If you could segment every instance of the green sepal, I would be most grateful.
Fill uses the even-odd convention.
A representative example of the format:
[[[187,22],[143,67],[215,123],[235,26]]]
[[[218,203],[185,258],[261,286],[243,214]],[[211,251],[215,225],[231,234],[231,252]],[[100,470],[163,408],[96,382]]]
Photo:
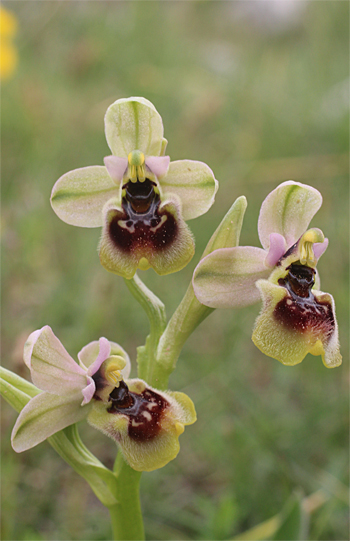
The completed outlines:
[[[145,155],[152,156],[159,156],[164,146],[163,139],[163,126],[161,117],[152,103],[148,100],[142,97],[131,97],[117,100],[108,107],[105,117],[105,132],[108,145],[115,156],[126,157],[134,150],[141,150]]]

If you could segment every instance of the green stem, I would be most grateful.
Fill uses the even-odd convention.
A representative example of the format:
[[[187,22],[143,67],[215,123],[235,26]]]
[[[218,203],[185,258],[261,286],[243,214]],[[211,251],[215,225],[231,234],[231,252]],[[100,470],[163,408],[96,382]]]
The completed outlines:
[[[112,523],[114,540],[144,540],[144,529],[139,496],[139,488],[141,473],[133,470],[125,461],[119,451],[115,464],[114,470],[117,477],[117,491],[116,498],[118,503],[109,507]],[[148,317],[150,325],[150,332],[145,345],[138,348],[138,376],[151,384],[152,378],[152,373],[154,366],[154,361],[159,340],[166,326],[166,315],[164,305],[153,292],[149,290],[136,274],[131,280],[124,280],[129,290],[145,311]]]
[[[113,536],[113,541],[141,541],[145,540],[143,521],[141,510],[139,495],[139,488],[141,473],[134,470],[126,463],[121,453],[119,452],[116,459],[114,470],[117,477],[117,489],[116,498],[118,503],[109,507],[112,524]]]
[[[173,315],[160,339],[158,347],[152,375],[152,384],[158,388],[163,390],[167,389],[169,376],[173,371],[184,344],[188,338],[199,324],[215,310],[201,304],[194,295],[192,284],[190,284],[181,302]]]
[[[164,305],[153,292],[149,290],[136,274],[131,280],[124,279],[129,290],[145,311],[148,317],[150,324],[150,333],[146,342],[146,346],[139,348],[138,363],[138,374],[140,378],[145,380],[150,383],[153,366],[153,361],[159,340],[166,326],[166,315]]]
[[[203,305],[196,299],[191,282],[183,299],[167,325],[164,305],[143,283],[136,274],[131,280],[125,280],[127,287],[146,312],[150,323],[150,332],[145,345],[138,348],[138,375],[151,385],[159,389],[167,389],[169,376],[174,369],[183,346],[187,339],[195,329],[214,310]],[[122,454],[118,453],[114,469],[117,479],[115,494],[117,502],[109,507],[112,521],[114,540],[144,540],[144,531],[139,496],[139,486],[141,473],[134,470],[124,461]],[[246,206],[246,198],[240,197],[232,206],[211,238],[202,257],[208,254],[215,249],[225,246],[238,246],[239,235]]]
[[[138,376],[156,388],[166,390],[168,386],[168,378],[175,368],[178,357],[185,342],[195,329],[214,310],[201,304],[194,295],[192,284],[190,284],[184,297],[167,325],[164,305],[143,283],[136,274],[131,280],[125,280],[127,287],[146,312],[150,323],[150,334],[147,338],[146,345],[138,348]]]

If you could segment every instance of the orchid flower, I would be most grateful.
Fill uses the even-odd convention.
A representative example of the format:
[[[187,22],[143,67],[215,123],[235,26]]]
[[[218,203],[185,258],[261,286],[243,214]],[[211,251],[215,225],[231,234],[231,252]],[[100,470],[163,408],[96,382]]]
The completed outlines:
[[[31,399],[21,412],[17,420],[12,433],[12,445],[15,451],[20,452],[28,449],[38,444],[56,432],[87,417],[93,398],[99,395],[103,380],[100,382],[98,377],[108,359],[114,367],[114,371],[126,377],[130,374],[130,360],[126,353],[119,345],[104,338],[86,345],[78,354],[79,364],[75,362],[55,335],[49,326],[45,326],[30,335],[24,347],[24,362],[30,370],[33,383],[43,392]],[[110,384],[110,393],[114,387]]]
[[[93,426],[113,438],[120,447],[126,461],[137,471],[150,471],[163,466],[175,457],[179,450],[178,436],[184,431],[184,425],[195,423],[196,417],[193,403],[184,393],[174,392],[161,392],[150,387],[142,380],[135,379],[123,381],[130,374],[130,361],[128,355],[119,345],[104,338],[88,344],[78,354],[79,364],[69,355],[50,327],[46,326],[30,335],[24,349],[24,361],[30,370],[33,383],[43,391],[30,400],[20,413],[12,432],[12,445],[15,451],[21,452],[33,447],[64,428],[85,419]]]
[[[167,141],[163,136],[163,121],[152,103],[143,98],[119,99],[108,108],[105,118],[105,128],[106,138],[112,154],[104,159],[105,166],[86,167],[66,173],[56,182],[52,190],[51,203],[56,214],[66,223],[82,227],[103,227],[99,250],[101,263],[107,270],[130,279],[138,268],[145,270],[151,267],[159,274],[163,275],[180,270],[190,261],[194,253],[194,243],[192,235],[185,221],[198,217],[207,211],[213,203],[218,184],[210,168],[202,162],[187,160],[170,162],[169,156],[164,156]]]
[[[328,242],[321,230],[315,228],[307,230],[308,224],[322,205],[322,196],[315,188],[296,182],[288,181],[281,184],[267,196],[261,207],[258,223],[259,238],[263,248],[244,246],[219,249],[204,257],[195,270],[193,280],[195,294],[200,302],[212,308],[242,307],[258,302],[261,296],[263,303],[262,311],[256,322],[252,338],[255,344],[261,351],[287,365],[294,365],[302,361],[308,352],[314,355],[321,355],[326,367],[334,367],[341,364],[338,340],[338,331],[333,296],[320,291],[316,265],[318,260],[327,248]]]

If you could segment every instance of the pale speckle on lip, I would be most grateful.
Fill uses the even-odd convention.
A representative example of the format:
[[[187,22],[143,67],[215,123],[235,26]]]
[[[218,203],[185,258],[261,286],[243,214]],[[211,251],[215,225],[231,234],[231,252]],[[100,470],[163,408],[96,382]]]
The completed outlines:
[[[155,407],[157,407],[157,404],[155,402],[151,402],[149,403],[148,403],[146,407],[150,410],[151,410]]]
[[[278,303],[274,311],[274,318],[286,327],[301,333],[308,332],[323,339],[328,342],[335,329],[334,315],[331,304],[326,301],[318,301],[316,297],[313,295],[308,298],[284,298]]]
[[[293,264],[288,268],[289,272],[285,278],[279,280],[279,285],[286,288],[288,295],[281,300],[276,306],[274,312],[275,319],[291,330],[303,333],[307,332],[319,337],[325,341],[329,340],[335,329],[335,321],[331,303],[326,300],[318,299],[314,294],[312,288],[315,282],[314,276],[315,270],[306,266],[297,264]]]
[[[131,424],[133,427],[137,427],[142,425],[144,423],[142,422],[137,422],[133,419],[131,422]]]
[[[115,247],[129,254],[138,250],[145,258],[149,251],[158,252],[162,252],[172,245],[178,236],[178,226],[175,217],[166,209],[160,210],[160,197],[156,195],[150,206],[149,210],[144,214],[138,214],[134,212],[129,202],[125,200],[122,204],[123,211],[113,211],[109,224],[109,237]]]
[[[110,396],[112,403],[111,407],[108,409],[108,413],[115,415],[124,414],[128,419],[128,435],[136,441],[140,442],[150,440],[156,437],[161,430],[161,422],[165,411],[169,406],[168,401],[161,395],[152,390],[146,389],[139,394],[129,390],[124,381],[120,386],[113,391]],[[148,407],[152,404],[151,408]]]

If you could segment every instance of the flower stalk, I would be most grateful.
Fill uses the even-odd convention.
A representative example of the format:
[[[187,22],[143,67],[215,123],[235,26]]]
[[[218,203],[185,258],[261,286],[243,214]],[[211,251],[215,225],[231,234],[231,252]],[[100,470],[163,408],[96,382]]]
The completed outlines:
[[[145,538],[143,520],[141,509],[139,492],[140,488],[141,472],[137,472],[128,465],[120,453],[118,453],[114,466],[114,470],[117,480],[115,496],[117,503],[108,507],[111,519],[113,535],[113,540],[118,541],[143,541]]]
[[[150,324],[150,332],[145,345],[138,348],[138,354],[137,358],[138,366],[138,376],[152,385],[156,384],[152,377],[152,373],[154,368],[153,364],[154,354],[157,348],[159,340],[166,326],[166,314],[164,305],[152,291],[148,289],[146,285],[140,279],[136,273],[133,278],[124,280],[130,292],[145,311]]]

